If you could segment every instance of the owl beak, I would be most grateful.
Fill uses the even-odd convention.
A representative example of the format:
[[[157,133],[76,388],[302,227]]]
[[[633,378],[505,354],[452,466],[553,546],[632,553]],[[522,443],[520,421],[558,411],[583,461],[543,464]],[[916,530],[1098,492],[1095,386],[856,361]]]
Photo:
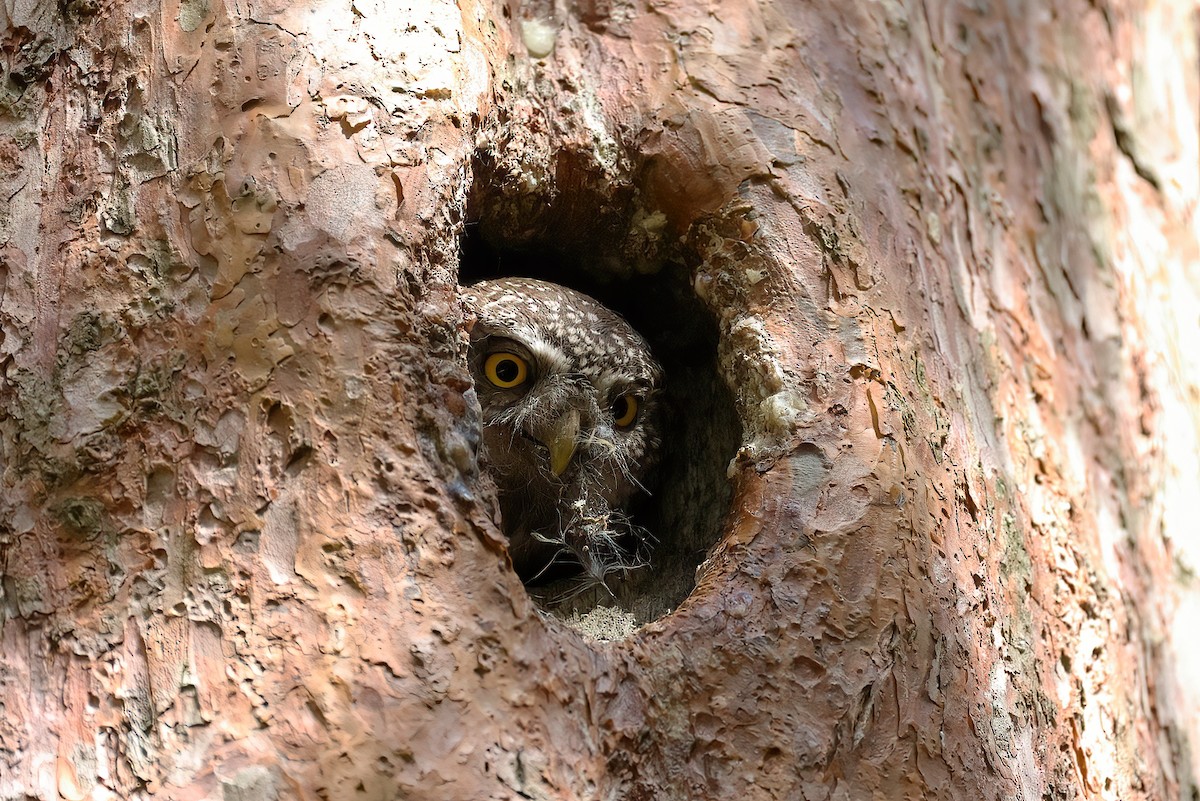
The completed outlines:
[[[572,409],[564,414],[558,420],[550,433],[549,442],[546,443],[550,453],[550,465],[552,473],[557,477],[563,473],[570,463],[577,447],[580,420],[580,416],[577,410]]]

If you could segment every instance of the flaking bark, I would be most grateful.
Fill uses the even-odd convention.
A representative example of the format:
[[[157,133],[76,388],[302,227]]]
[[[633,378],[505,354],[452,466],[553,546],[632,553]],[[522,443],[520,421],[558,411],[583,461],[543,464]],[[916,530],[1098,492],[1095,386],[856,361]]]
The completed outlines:
[[[489,2],[167,3],[5,2],[0,11],[0,622],[0,798],[594,799],[1155,799],[1196,797],[1200,669],[1181,635],[1199,610],[1193,513],[1198,435],[1196,322],[1197,66],[1194,11],[1135,2],[1011,4],[593,0],[549,5]],[[536,608],[512,570],[474,454],[478,439],[457,285],[462,236],[474,226],[510,251],[554,250],[565,283],[664,275],[697,297],[720,335],[715,362],[741,426],[727,511],[722,529],[681,606],[619,641],[595,642]]]

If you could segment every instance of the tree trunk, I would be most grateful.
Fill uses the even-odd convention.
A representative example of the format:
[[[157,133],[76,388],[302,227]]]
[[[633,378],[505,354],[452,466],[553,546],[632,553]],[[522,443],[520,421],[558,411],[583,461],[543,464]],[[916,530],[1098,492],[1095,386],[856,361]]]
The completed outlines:
[[[1188,4],[1069,0],[1041,3],[646,0],[270,3],[3,2],[0,7],[5,76],[0,98],[0,574],[0,799],[1156,799],[1200,797],[1200,659],[1193,644],[1200,607],[1193,507],[1200,454],[1197,14]],[[510,568],[490,482],[477,468],[478,414],[467,369],[461,279],[535,273],[592,292],[644,328],[675,380],[665,485],[647,515],[659,543],[656,558],[574,628],[561,618],[597,602],[536,603]],[[607,641],[580,633],[599,614],[640,629]]]

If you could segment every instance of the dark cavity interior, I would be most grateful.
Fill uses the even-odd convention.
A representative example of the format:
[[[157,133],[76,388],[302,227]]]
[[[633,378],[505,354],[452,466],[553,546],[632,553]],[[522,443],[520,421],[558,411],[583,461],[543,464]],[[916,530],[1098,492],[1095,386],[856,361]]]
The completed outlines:
[[[555,282],[586,293],[623,316],[648,340],[665,373],[664,451],[654,493],[631,510],[634,521],[655,538],[649,564],[608,580],[608,592],[598,586],[579,592],[580,582],[561,572],[528,584],[528,590],[544,609],[564,616],[614,604],[633,614],[640,624],[671,612],[694,589],[696,568],[721,536],[731,493],[726,470],[740,443],[741,429],[728,388],[717,372],[718,327],[711,314],[693,294],[688,254],[676,246],[647,248],[631,259],[621,255],[640,232],[629,233],[643,216],[629,211],[632,201],[580,190],[597,204],[591,213],[581,212],[579,197],[527,205],[530,217],[522,218],[522,203],[479,181],[468,211],[460,258],[459,285],[505,276],[523,276]]]

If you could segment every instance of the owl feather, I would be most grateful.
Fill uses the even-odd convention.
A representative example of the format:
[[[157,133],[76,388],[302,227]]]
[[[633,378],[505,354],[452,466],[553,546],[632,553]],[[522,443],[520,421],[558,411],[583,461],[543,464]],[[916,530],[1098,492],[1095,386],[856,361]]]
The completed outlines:
[[[662,370],[643,337],[616,313],[586,295],[549,282],[522,278],[483,281],[464,290],[464,301],[471,318],[469,360],[484,423],[480,461],[498,488],[502,522],[515,568],[526,582],[537,582],[569,562],[580,571],[585,583],[604,583],[614,573],[646,565],[647,533],[629,521],[629,506],[645,488],[659,460]]]

